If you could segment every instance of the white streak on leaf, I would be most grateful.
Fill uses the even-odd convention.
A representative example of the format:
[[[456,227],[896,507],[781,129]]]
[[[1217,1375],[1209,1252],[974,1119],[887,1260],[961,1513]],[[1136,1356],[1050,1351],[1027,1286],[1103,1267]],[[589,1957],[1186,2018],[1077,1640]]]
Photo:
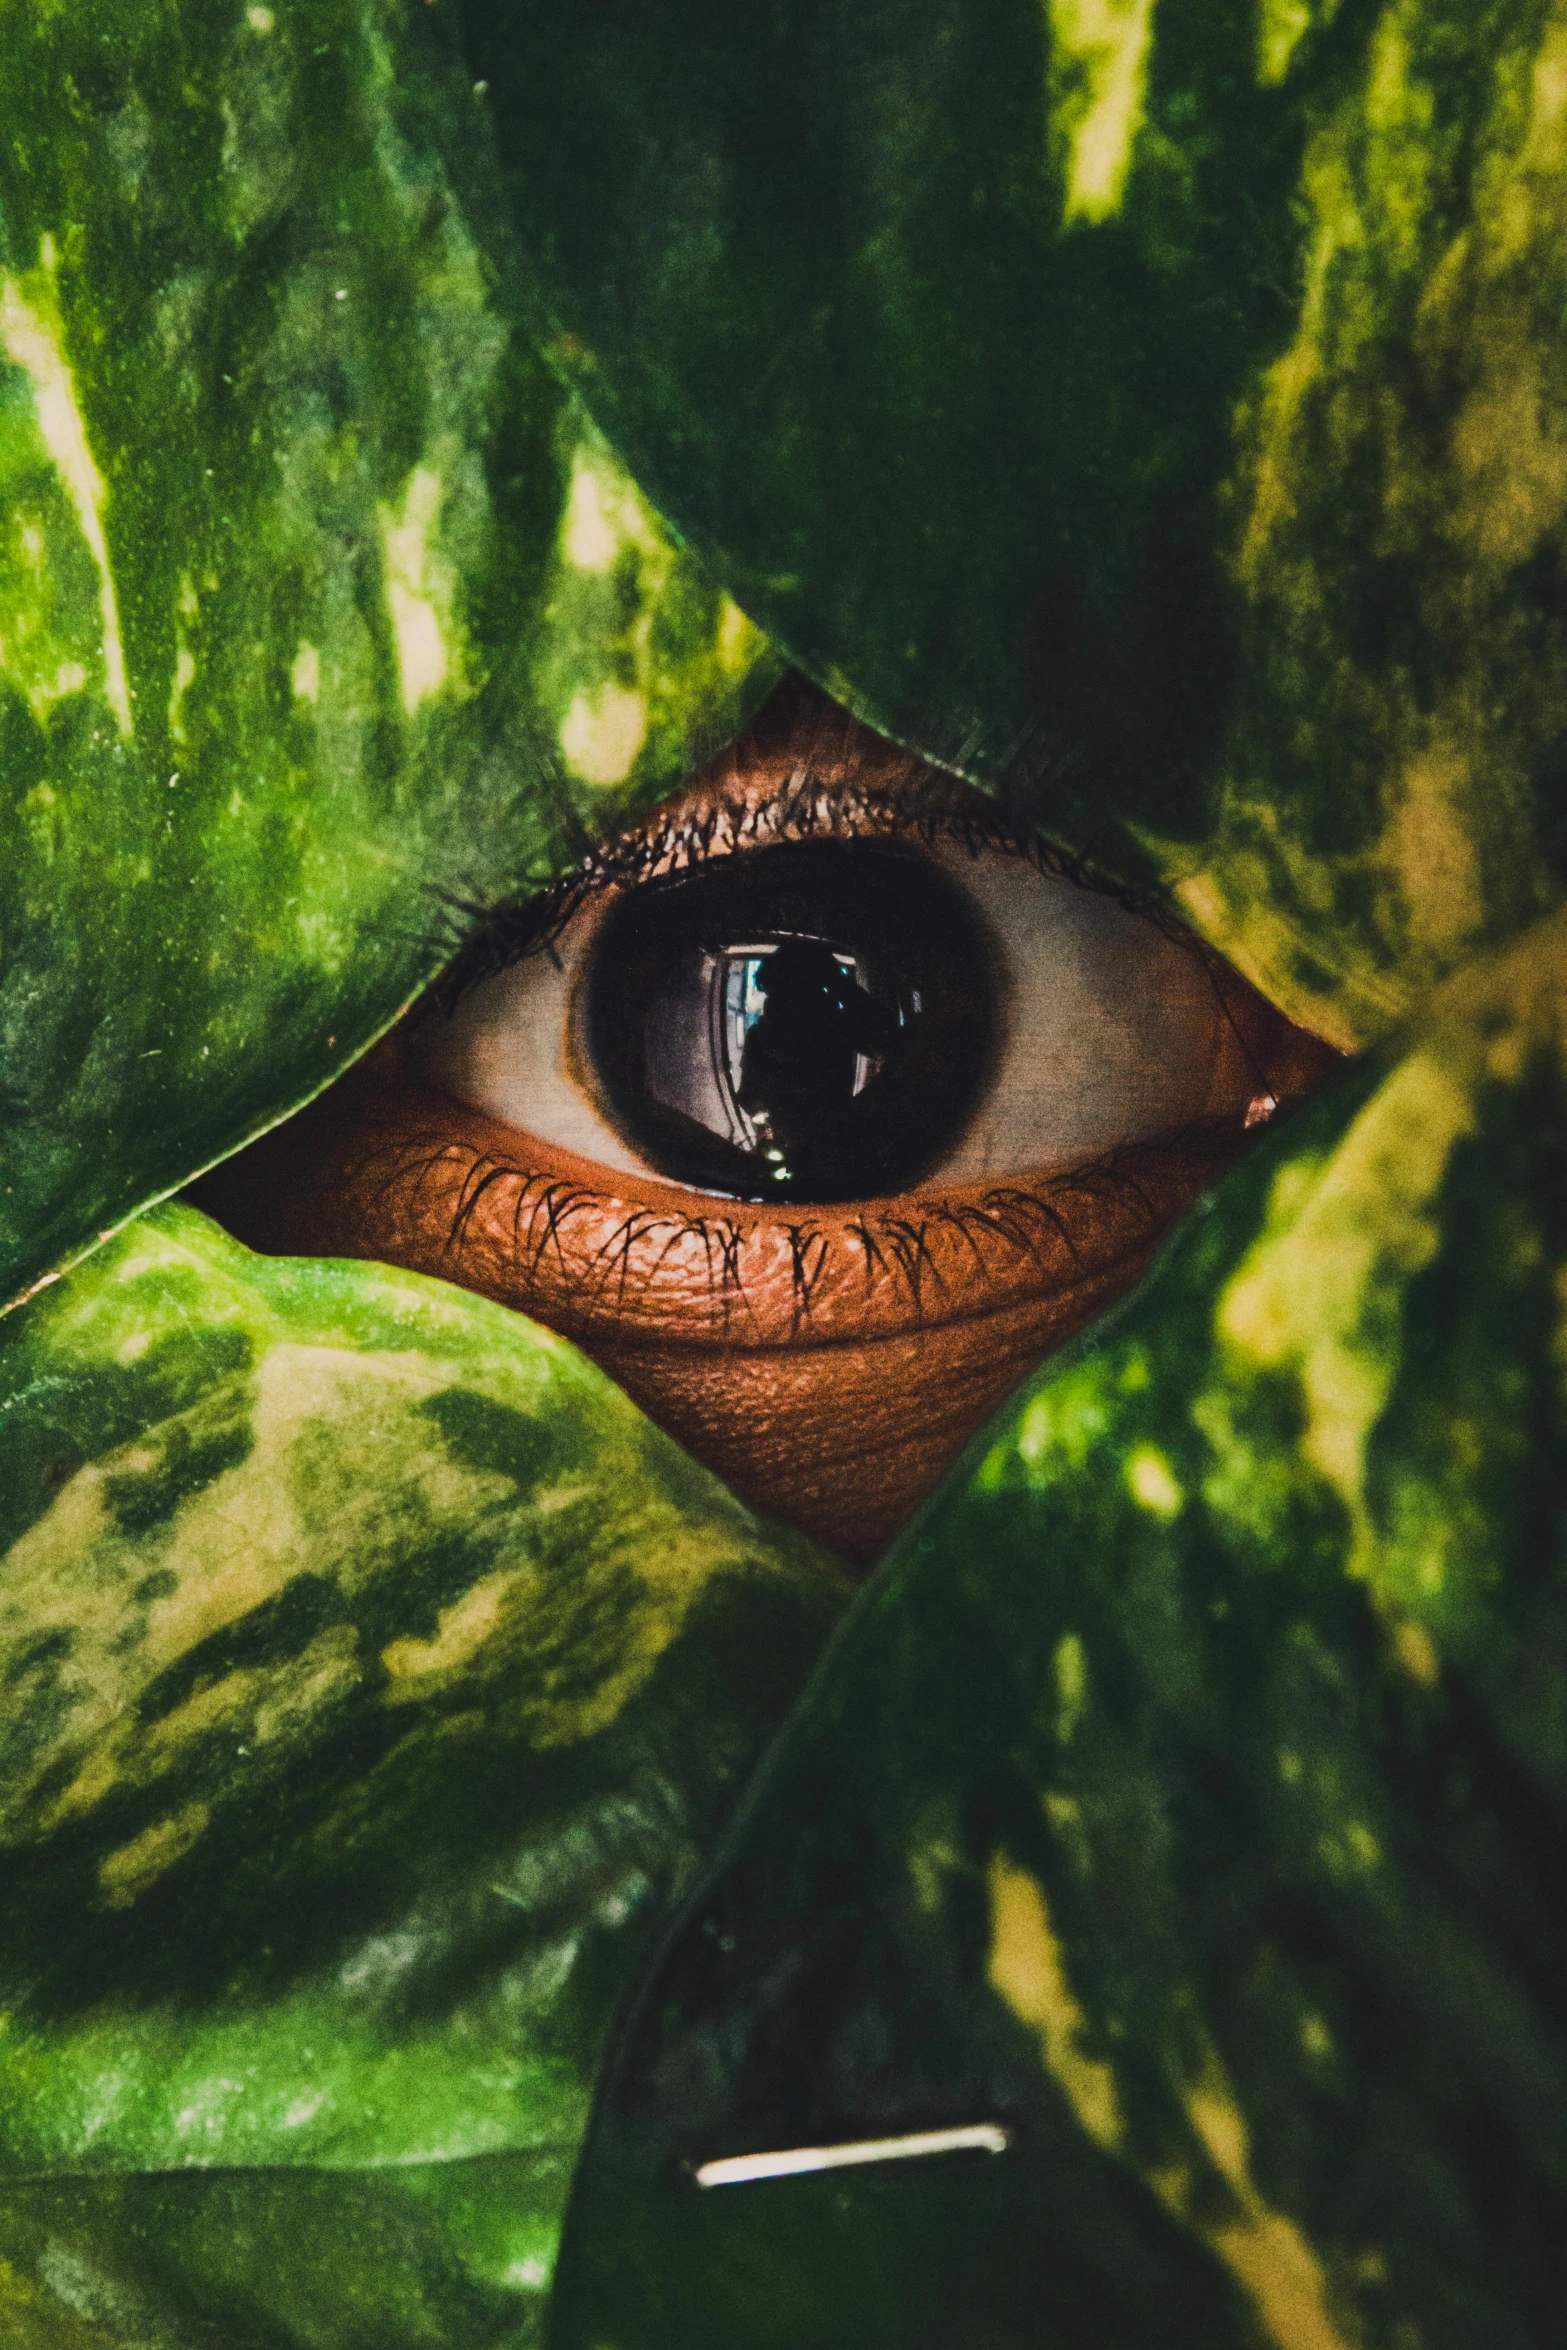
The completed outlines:
[[[574,698],[558,733],[561,748],[571,773],[591,785],[606,788],[622,783],[631,771],[647,732],[647,701],[642,694],[609,683],[592,696],[580,694]]]
[[[1050,0],[1052,127],[1065,138],[1067,150],[1066,221],[1102,222],[1119,211],[1143,114],[1155,0]]]
[[[210,1819],[207,1805],[192,1801],[175,1814],[158,1821],[106,1857],[99,1867],[99,1883],[107,1907],[118,1909],[131,1906],[140,1894],[198,1841]]]
[[[169,701],[169,731],[172,739],[180,743],[185,739],[183,721],[183,707],[185,696],[196,675],[197,665],[194,656],[185,644],[181,643],[177,647],[175,670]]]
[[[46,289],[51,319],[25,298],[19,280],[9,277],[0,279],[0,342],[7,356],[29,379],[37,428],[65,487],[98,574],[105,698],[123,735],[134,731],[114,584],[103,525],[106,489],[92,453],[76,398],[73,377],[63,350],[63,328],[53,290],[51,243],[45,242],[45,269],[34,275]]]
[[[1248,2295],[1266,2340],[1278,2350],[1351,2350],[1331,2314],[1326,2279],[1315,2250],[1295,2222],[1265,2201],[1252,2176],[1250,2134],[1233,2087],[1195,2017],[1188,2019],[1188,2038],[1197,2043],[1197,2078],[1176,2090],[1195,2145],[1228,2192],[1219,2203],[1193,2163],[1146,2168],[1128,2145],[1114,2068],[1093,2050],[1093,2028],[1072,1987],[1065,1951],[1038,1880],[999,1854],[988,1871],[993,1926],[987,1979],[992,1987],[1037,2039],[1043,2066],[1063,2091],[1085,2133],[1107,2153],[1132,2163],[1170,2211],[1204,2238]]]
[[[1401,1321],[1393,1307],[1410,1280],[1437,1256],[1442,1237],[1435,1201],[1454,1148],[1475,1122],[1470,1093],[1431,1050],[1412,1052],[1350,1126],[1327,1169],[1317,1179],[1297,1161],[1276,1176],[1267,1226],[1226,1286],[1216,1308],[1215,1325],[1235,1364],[1294,1370],[1306,1412],[1299,1453],[1335,1487],[1349,1510],[1352,1529],[1351,1573],[1372,1575],[1379,1552],[1365,1491],[1368,1441],[1393,1389],[1402,1358]]]
[[[1258,81],[1264,86],[1276,86],[1285,81],[1299,45],[1312,28],[1314,22],[1330,26],[1338,12],[1339,0],[1259,0],[1258,43]]]
[[[519,1579],[517,1570],[500,1570],[477,1581],[454,1604],[439,1613],[436,1638],[426,1641],[406,1637],[393,1642],[382,1651],[382,1662],[394,1685],[393,1695],[419,1694],[419,1686],[432,1676],[453,1671],[466,1664],[501,1623],[504,1601]]]
[[[1113,2068],[1088,2049],[1089,2024],[1070,1984],[1064,1955],[1041,1885],[1031,1874],[997,1855],[988,1873],[993,1927],[987,1979],[1010,2009],[1037,2037],[1044,2066],[1065,2093],[1083,2129],[1103,2149],[1113,2152],[1119,2145],[1123,2123]]]
[[[384,504],[380,509],[388,607],[394,631],[403,705],[409,716],[447,685],[450,665],[440,606],[450,601],[451,569],[432,555],[429,541],[440,510],[444,487],[440,474],[421,465],[409,477],[401,512]]]
[[[635,543],[632,533],[623,531],[613,507],[627,508],[631,501],[606,495],[606,485],[585,451],[579,451],[574,466],[562,529],[562,541],[567,560],[578,571],[602,575],[612,569],[623,542]]]
[[[318,702],[320,686],[320,661],[318,649],[307,641],[301,641],[291,667],[291,687],[295,698],[314,705]]]
[[[1170,1520],[1179,1514],[1184,1504],[1184,1494],[1164,1455],[1150,1444],[1136,1449],[1127,1460],[1125,1475],[1128,1486],[1139,1506],[1160,1519]]]

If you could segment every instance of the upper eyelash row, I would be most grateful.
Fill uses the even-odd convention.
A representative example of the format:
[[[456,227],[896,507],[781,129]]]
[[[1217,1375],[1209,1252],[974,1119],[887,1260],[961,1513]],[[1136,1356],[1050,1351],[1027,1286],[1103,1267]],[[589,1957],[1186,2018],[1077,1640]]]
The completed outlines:
[[[1168,923],[1160,899],[1124,889],[1035,833],[1024,833],[975,806],[970,787],[944,772],[913,760],[895,784],[829,784],[814,758],[796,763],[782,783],[760,800],[734,792],[684,816],[638,827],[590,850],[573,871],[547,887],[496,906],[448,897],[444,909],[461,925],[449,964],[428,992],[428,1003],[448,1014],[471,989],[535,952],[551,952],[556,939],[585,901],[609,889],[632,889],[691,870],[713,855],[737,854],[786,842],[893,837],[933,847],[937,841],[957,842],[973,857],[987,849],[1016,858],[1075,886],[1112,897],[1131,911]]]
[[[1175,917],[1164,895],[1128,889],[1033,832],[1024,832],[977,806],[970,786],[912,755],[895,782],[870,787],[861,777],[830,787],[823,771],[821,727],[814,727],[780,786],[758,801],[736,790],[676,819],[644,824],[590,849],[570,873],[540,889],[496,905],[445,897],[444,910],[459,927],[448,943],[449,961],[423,998],[420,1009],[451,1015],[469,991],[535,952],[553,953],[555,940],[585,902],[608,889],[636,889],[652,879],[689,871],[713,854],[735,854],[786,841],[893,837],[933,847],[938,840],[957,841],[972,857],[987,849],[1024,861],[1040,872],[1113,900],[1175,939],[1206,967],[1226,1024],[1240,1037],[1217,976],[1223,959]],[[1261,1078],[1248,1044],[1240,1038],[1247,1059]]]

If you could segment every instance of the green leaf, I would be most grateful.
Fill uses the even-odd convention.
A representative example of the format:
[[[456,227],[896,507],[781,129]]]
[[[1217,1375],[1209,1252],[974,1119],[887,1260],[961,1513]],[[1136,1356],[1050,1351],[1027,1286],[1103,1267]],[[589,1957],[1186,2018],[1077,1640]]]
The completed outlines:
[[[590,836],[664,793],[735,727],[779,665],[746,619],[676,546],[578,406],[546,371],[514,321],[511,259],[480,106],[420,0],[137,0],[0,0],[0,1007],[0,1302],[291,1110],[354,1059],[449,951],[451,896],[500,899],[561,868]]]
[[[636,2010],[586,2150],[556,2289],[558,2350],[847,2350],[861,2344],[1324,2350],[1406,2343],[1532,2350],[1560,2322],[1567,2171],[1567,2010],[1558,1926],[1567,1766],[1563,1303],[1567,1288],[1567,919],[1551,917],[1496,966],[1464,975],[1398,1049],[1367,1061],[1296,1117],[1188,1220],[1139,1295],[1024,1386],[864,1594]],[[702,2190],[690,2168],[711,2158],[991,2123],[1014,2134],[1007,2149]]]
[[[515,2155],[369,2171],[275,2170],[30,2180],[0,2187],[0,2308],[8,2350],[310,2350],[529,2350],[541,2340],[559,2203],[571,2165],[561,2157]]]
[[[1560,786],[1567,746],[1567,624],[1561,587],[1567,494],[1567,146],[1558,94],[1567,56],[1561,13],[1534,0],[994,0],[871,0],[714,11],[697,0],[555,9],[461,0],[473,68],[486,78],[549,349],[649,493],[781,645],[876,725],[994,786],[1021,812],[1131,884],[1170,886],[1196,926],[1290,1012],[1343,1044],[1377,1036],[1449,972],[1559,900],[1567,864]]]
[[[471,2304],[498,2342],[541,2293],[609,2017],[813,1661],[848,1586],[811,1544],[756,1521],[563,1341],[446,1285],[370,1265],[256,1258],[188,1209],[161,1208],[7,1322],[0,1350],[0,2201],[0,2310],[55,2292],[37,2245],[63,2245],[126,2302],[196,2316],[254,2304],[256,2343],[469,2339],[424,2329],[422,2293],[377,2278],[381,2238],[408,2233],[405,2266],[446,2316]],[[311,2303],[345,2312],[341,2334],[305,2324]],[[163,2340],[150,2321],[113,2341]]]

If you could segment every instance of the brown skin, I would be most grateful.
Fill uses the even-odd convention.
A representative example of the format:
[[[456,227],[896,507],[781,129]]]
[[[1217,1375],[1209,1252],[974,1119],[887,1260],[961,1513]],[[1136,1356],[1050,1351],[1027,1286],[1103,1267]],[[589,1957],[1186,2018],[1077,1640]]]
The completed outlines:
[[[434,1275],[521,1311],[580,1345],[662,1426],[752,1505],[862,1564],[875,1558],[1018,1378],[1134,1284],[1168,1227],[1244,1148],[1244,1104],[1263,1085],[1284,1104],[1306,1092],[1339,1057],[1292,1026],[1222,966],[1216,977],[1233,1061],[1233,1111],[1075,1172],[939,1186],[894,1199],[779,1211],[604,1169],[434,1089],[414,1065],[415,1014],[312,1107],[201,1182],[191,1196],[241,1240],[267,1253],[371,1258]],[[811,761],[829,789],[869,781],[894,793],[910,768],[903,754],[834,714],[832,742],[812,741]],[[758,794],[800,757],[797,731],[784,736],[760,726],[681,799]]]

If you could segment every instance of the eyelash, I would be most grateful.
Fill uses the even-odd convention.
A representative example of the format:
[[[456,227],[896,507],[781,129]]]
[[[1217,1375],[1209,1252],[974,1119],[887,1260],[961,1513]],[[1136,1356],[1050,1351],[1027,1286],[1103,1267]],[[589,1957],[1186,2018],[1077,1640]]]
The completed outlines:
[[[617,1312],[623,1305],[637,1251],[662,1235],[657,1255],[634,1276],[652,1275],[681,1241],[694,1237],[706,1252],[708,1303],[721,1302],[726,1336],[732,1308],[746,1304],[738,1257],[749,1239],[761,1230],[784,1233],[792,1249],[795,1333],[810,1324],[812,1295],[832,1262],[833,1237],[809,1219],[758,1218],[747,1224],[730,1217],[683,1210],[632,1210],[597,1249],[586,1270],[572,1265],[559,1236],[572,1212],[597,1209],[601,1195],[442,1139],[424,1158],[402,1146],[382,1193],[411,1180],[414,1194],[435,1169],[467,1161],[444,1248],[448,1257],[460,1249],[479,1202],[498,1184],[516,1184],[512,1241],[517,1260],[535,1273],[553,1243],[564,1291],[574,1298],[600,1304],[618,1267]],[[859,1245],[868,1297],[884,1275],[898,1280],[917,1319],[923,1315],[925,1279],[942,1291],[947,1286],[929,1248],[932,1234],[947,1230],[960,1236],[983,1266],[979,1233],[1002,1242],[1015,1259],[1032,1255],[1047,1234],[1073,1263],[1079,1261],[1067,1218],[1052,1201],[1116,1190],[1139,1201],[1151,1232],[1158,1220],[1154,1206],[1131,1170],[1143,1151],[1133,1144],[1055,1178],[1042,1189],[1003,1184],[962,1206],[912,1198],[907,1214],[882,1213],[853,1220],[843,1228]]]
[[[584,903],[608,890],[636,890],[655,878],[686,872],[715,854],[728,855],[787,841],[888,838],[921,843],[954,842],[974,858],[986,849],[1015,858],[1073,886],[1105,896],[1189,941],[1189,934],[1171,920],[1160,899],[1119,886],[1035,834],[1022,833],[975,807],[970,786],[913,758],[893,783],[829,787],[815,758],[795,761],[785,782],[764,799],[722,798],[682,818],[616,838],[589,851],[573,871],[541,890],[495,905],[442,893],[436,897],[448,929],[430,941],[449,956],[443,972],[427,991],[421,1008],[450,1016],[468,992],[534,953],[553,953],[555,941]]]

